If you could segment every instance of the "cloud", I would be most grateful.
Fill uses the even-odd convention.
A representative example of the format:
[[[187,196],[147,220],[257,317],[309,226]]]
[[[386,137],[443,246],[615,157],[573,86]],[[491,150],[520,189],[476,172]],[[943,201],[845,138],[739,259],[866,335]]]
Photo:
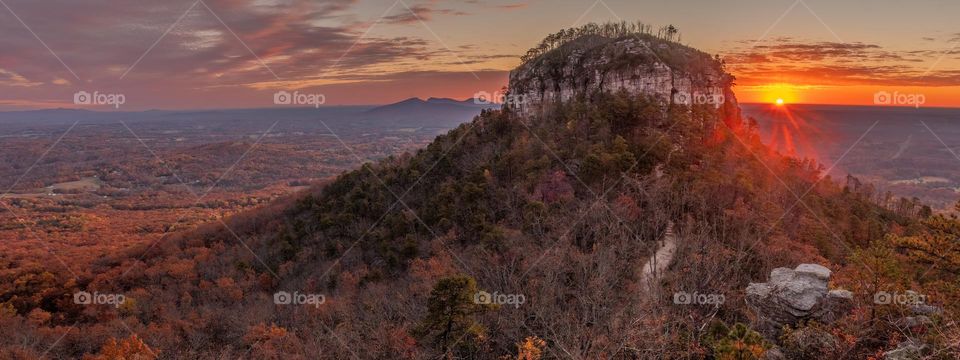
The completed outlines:
[[[434,64],[444,64],[456,55],[429,37],[392,36],[366,32],[375,19],[358,19],[355,9],[358,0],[206,0],[190,8],[195,2],[133,2],[114,0],[49,0],[41,3],[27,0],[6,0],[7,5],[51,48],[53,54],[8,11],[0,11],[0,90],[11,98],[66,98],[78,90],[102,90],[121,91],[139,95],[141,100],[152,99],[163,105],[171,104],[169,98],[191,93],[195,97],[228,98],[231,92],[301,83],[314,84],[331,84],[355,81],[350,75],[371,76],[422,70]],[[462,11],[440,8],[436,0],[412,6],[412,12],[426,21],[440,14],[457,16],[467,14]],[[412,21],[402,15],[412,13],[404,8],[391,22],[402,23]]]
[[[39,82],[32,82],[17,73],[0,68],[0,85],[5,86],[29,87],[43,85]]]
[[[468,0],[464,3],[494,8],[502,10],[516,10],[526,8],[530,5],[530,2],[516,2],[500,4],[490,4],[489,1],[473,0]]]
[[[495,6],[500,9],[509,10],[513,10],[522,9],[528,7],[529,3],[514,3],[510,4],[506,4],[500,5]]]
[[[385,22],[393,24],[409,24],[429,21],[433,19],[434,15],[450,15],[459,16],[468,15],[468,13],[462,11],[449,9],[437,9],[435,2],[428,4],[421,4],[400,8],[398,13],[384,17]]]
[[[819,42],[798,42],[787,38],[783,38],[771,44],[759,44],[746,51],[732,54],[732,56],[745,56],[749,57],[762,56],[754,59],[779,59],[789,61],[814,61],[835,60],[839,61],[870,60],[909,60],[898,54],[885,51],[878,45],[859,43]]]
[[[938,57],[944,55],[943,51],[925,49],[906,51],[890,51],[879,45],[862,43],[813,42],[784,37],[769,40],[760,43],[741,42],[745,47],[730,50],[724,57],[731,71],[737,76],[739,85],[756,85],[774,82],[783,82],[801,85],[883,85],[906,86],[960,86],[960,70],[950,70],[945,62],[939,69],[934,67]]]
[[[314,24],[349,7],[353,1],[338,0],[319,3],[298,0],[281,3],[254,1],[206,0],[209,10],[201,3],[187,12],[191,2],[151,4],[97,0],[82,3],[64,0],[54,0],[43,3],[11,0],[10,6],[84,82],[114,82],[141,57],[156,40],[169,28],[169,33],[129,72],[132,77],[147,78],[161,72],[166,77],[195,78],[199,76],[221,77],[225,74],[266,76],[270,73],[263,67],[251,67],[259,56],[269,65],[272,60],[312,58],[349,46],[356,36],[346,27],[319,26]],[[0,67],[15,67],[25,77],[43,82],[53,81],[55,77],[74,77],[28,31],[8,13],[0,15],[0,47],[6,49],[0,60]],[[175,27],[169,27],[182,15],[182,20]]]

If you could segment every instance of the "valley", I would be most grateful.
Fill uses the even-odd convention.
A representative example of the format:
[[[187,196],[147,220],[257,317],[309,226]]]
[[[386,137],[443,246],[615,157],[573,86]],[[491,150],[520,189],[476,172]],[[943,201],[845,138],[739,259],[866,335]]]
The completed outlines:
[[[64,272],[67,258],[71,268],[85,269],[96,259],[129,247],[156,243],[164,236],[248,210],[307,189],[313,183],[324,182],[363,163],[417,151],[453,125],[436,124],[436,117],[446,116],[456,121],[468,121],[479,109],[446,105],[439,111],[425,104],[421,112],[427,120],[406,119],[396,123],[392,107],[273,111],[253,110],[186,112],[104,113],[61,110],[21,113],[0,113],[0,131],[6,136],[0,140],[0,187],[7,192],[0,194],[0,243],[2,264],[17,264],[15,273],[28,268],[53,266]],[[382,113],[367,116],[372,109]]]
[[[954,212],[954,206],[960,198],[960,159],[956,156],[960,148],[960,127],[955,123],[960,117],[960,111],[954,109],[932,108],[899,108],[811,105],[793,105],[778,107],[765,104],[745,104],[744,114],[757,120],[763,141],[786,155],[815,159],[830,171],[830,176],[842,181],[849,175],[856,176],[863,185],[872,186],[876,196],[884,201],[894,201],[895,197],[915,198],[941,212]]]

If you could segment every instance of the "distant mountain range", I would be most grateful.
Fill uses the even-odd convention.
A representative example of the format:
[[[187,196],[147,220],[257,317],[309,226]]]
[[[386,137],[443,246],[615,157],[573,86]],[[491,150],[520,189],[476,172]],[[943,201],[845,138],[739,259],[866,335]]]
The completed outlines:
[[[280,107],[252,109],[197,110],[156,110],[129,112],[119,111],[102,112],[83,109],[50,109],[27,111],[0,112],[0,124],[4,124],[9,132],[25,127],[72,124],[78,120],[85,124],[116,123],[120,120],[127,122],[180,121],[187,123],[194,123],[202,121],[268,121],[272,120],[311,121],[319,117],[337,129],[337,124],[348,124],[386,128],[438,128],[449,129],[470,121],[485,108],[499,109],[501,105],[485,103],[474,99],[458,100],[446,98],[431,98],[424,100],[417,98],[412,98],[395,103],[381,106],[331,106],[318,108],[284,108]]]
[[[366,111],[365,115],[387,121],[404,124],[426,124],[439,127],[452,127],[464,122],[472,120],[474,116],[478,115],[482,109],[499,109],[501,105],[488,103],[472,99],[468,99],[463,101],[446,98],[429,98],[425,100],[418,98],[412,98],[392,104],[378,107]]]

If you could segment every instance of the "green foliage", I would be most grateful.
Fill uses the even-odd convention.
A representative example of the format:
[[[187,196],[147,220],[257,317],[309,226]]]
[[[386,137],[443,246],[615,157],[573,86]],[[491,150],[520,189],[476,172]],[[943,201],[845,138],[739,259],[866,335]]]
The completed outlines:
[[[701,124],[687,125],[692,119],[687,111],[666,112],[656,100],[624,93],[602,94],[565,103],[560,110],[528,125],[508,111],[485,111],[473,124],[466,124],[438,138],[429,146],[415,155],[393,158],[344,174],[317,194],[296,202],[286,221],[285,229],[272,239],[267,261],[272,267],[291,262],[307,249],[316,256],[335,258],[356,242],[355,251],[360,251],[366,263],[388,277],[398,274],[416,258],[433,256],[425,244],[436,236],[454,235],[457,243],[481,245],[490,250],[502,249],[510,233],[516,231],[540,237],[566,213],[563,209],[622,180],[621,175],[650,173],[655,166],[671,158],[687,162],[696,157],[674,146],[680,141],[684,147],[701,142],[707,128]],[[548,197],[539,199],[545,208],[526,208],[537,193]],[[718,121],[714,118],[702,117],[708,123]]]
[[[522,62],[526,63],[562,46],[576,40],[586,37],[619,38],[631,36],[642,37],[648,39],[654,38],[652,34],[652,27],[641,22],[633,23],[622,22],[609,22],[602,24],[590,23],[576,28],[564,29],[556,33],[548,35],[537,47],[531,49],[521,58]],[[674,25],[668,25],[659,29],[655,38],[670,42],[680,40],[679,31]]]
[[[891,243],[899,241],[896,236],[891,235],[885,238],[873,241],[869,247],[856,249],[850,258],[855,270],[858,274],[857,278],[863,282],[862,289],[865,293],[875,293],[882,290],[892,290],[902,287],[905,280],[903,271],[896,259],[897,255]]]
[[[475,320],[474,316],[487,310],[488,306],[475,303],[474,298],[478,291],[476,282],[473,278],[466,276],[457,276],[442,279],[434,286],[427,303],[427,314],[413,332],[416,337],[428,342],[436,349],[443,352],[458,351],[468,351],[477,347],[485,335],[485,328]]]
[[[889,247],[899,255],[895,260],[899,260],[897,273],[903,280],[899,289],[909,289],[928,294],[934,294],[935,301],[952,312],[960,311],[960,266],[960,219],[955,215],[946,215],[938,214],[919,222],[922,226],[914,228],[910,233],[901,235],[893,234],[888,237]],[[906,280],[913,280],[912,285]]]
[[[736,323],[732,328],[728,328],[721,323],[718,325],[714,325],[711,329],[714,341],[713,345],[714,355],[717,360],[748,360],[761,359],[766,351],[772,346],[760,334],[741,323]]]

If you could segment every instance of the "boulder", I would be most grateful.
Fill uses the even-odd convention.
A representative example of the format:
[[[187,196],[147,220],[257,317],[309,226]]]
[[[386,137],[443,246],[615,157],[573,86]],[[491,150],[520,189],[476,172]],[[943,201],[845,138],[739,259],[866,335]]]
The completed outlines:
[[[757,314],[759,322],[757,329],[769,337],[777,338],[784,325],[794,325],[804,320],[815,320],[821,323],[829,324],[844,316],[852,309],[853,299],[852,293],[845,290],[829,290],[830,270],[823,266],[815,264],[801,264],[794,269],[784,268],[776,268],[771,272],[769,281],[765,283],[751,283],[746,290],[746,301],[750,308]]]
[[[920,344],[913,341],[905,341],[907,342],[900,343],[896,349],[884,353],[882,357],[886,360],[920,360],[927,347],[926,345]]]

